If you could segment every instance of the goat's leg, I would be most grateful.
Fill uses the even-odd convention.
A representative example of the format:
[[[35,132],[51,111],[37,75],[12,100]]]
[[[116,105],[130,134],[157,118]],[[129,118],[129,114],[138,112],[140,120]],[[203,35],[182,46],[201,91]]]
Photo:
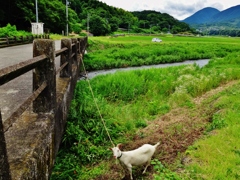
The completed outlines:
[[[132,173],[132,165],[130,163],[128,166],[127,164],[127,168],[129,171],[130,175],[130,179],[133,180]]]
[[[147,169],[150,164],[151,159],[149,160],[148,161],[144,170],[142,174],[144,174],[145,173]]]

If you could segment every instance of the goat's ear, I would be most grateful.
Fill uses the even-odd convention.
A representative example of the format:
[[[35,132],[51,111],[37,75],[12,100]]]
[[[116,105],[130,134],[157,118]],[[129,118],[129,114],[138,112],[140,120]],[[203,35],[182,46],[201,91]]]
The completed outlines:
[[[117,146],[120,150],[122,148],[122,144],[118,144]]]
[[[110,148],[108,149],[112,151],[112,148]]]

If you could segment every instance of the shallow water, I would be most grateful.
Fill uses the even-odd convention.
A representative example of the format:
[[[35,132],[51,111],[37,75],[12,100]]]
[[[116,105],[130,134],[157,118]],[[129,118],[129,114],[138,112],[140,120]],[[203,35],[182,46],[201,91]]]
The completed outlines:
[[[126,71],[140,69],[160,68],[163,68],[172,66],[176,66],[183,65],[192,64],[196,63],[199,67],[202,67],[209,63],[209,59],[203,59],[201,60],[189,60],[182,62],[170,63],[154,65],[147,65],[135,67],[120,68],[105,70],[101,70],[89,72],[87,75],[89,79],[91,79],[95,77],[95,76],[108,74],[112,74],[116,72],[117,71]]]

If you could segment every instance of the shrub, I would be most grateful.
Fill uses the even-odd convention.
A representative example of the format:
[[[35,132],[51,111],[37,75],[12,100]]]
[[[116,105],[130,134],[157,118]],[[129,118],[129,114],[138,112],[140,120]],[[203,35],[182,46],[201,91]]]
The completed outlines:
[[[0,28],[0,37],[4,37],[9,36],[7,37],[18,36],[22,36],[31,35],[31,33],[24,31],[17,31],[16,26],[14,25],[12,26],[11,24],[7,24],[7,26],[5,27]]]
[[[72,24],[71,27],[74,32],[75,33],[79,34],[80,33],[82,29],[81,30],[81,25],[78,23],[74,23],[76,24]]]

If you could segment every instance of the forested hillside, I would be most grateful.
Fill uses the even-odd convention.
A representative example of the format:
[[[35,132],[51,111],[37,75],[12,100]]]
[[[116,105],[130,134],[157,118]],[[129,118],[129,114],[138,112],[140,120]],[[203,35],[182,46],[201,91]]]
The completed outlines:
[[[69,0],[68,16],[69,30],[78,33],[89,28],[89,31],[95,35],[104,35],[113,33],[119,28],[127,29],[133,32],[141,32],[145,33],[154,32],[161,32],[170,30],[173,33],[185,32],[186,31],[192,31],[187,24],[183,22],[180,22],[167,14],[153,11],[133,12],[129,12],[122,9],[113,7],[96,0]],[[36,22],[36,14],[35,1],[31,0],[17,1],[19,0],[0,1],[0,27],[6,26],[9,22],[12,25],[16,25],[18,29],[26,30],[30,30],[31,26],[31,22]],[[43,22],[45,30],[47,30],[53,33],[62,33],[66,28],[66,0],[38,0],[38,14],[39,22]]]
[[[191,31],[191,30],[188,24],[179,21],[168,14],[166,13],[162,13],[154,11],[146,10],[144,11],[138,12],[140,11],[132,12],[138,19],[138,27],[146,29],[147,28],[153,28],[153,30],[165,32],[170,31],[173,33],[183,32],[187,31]]]

